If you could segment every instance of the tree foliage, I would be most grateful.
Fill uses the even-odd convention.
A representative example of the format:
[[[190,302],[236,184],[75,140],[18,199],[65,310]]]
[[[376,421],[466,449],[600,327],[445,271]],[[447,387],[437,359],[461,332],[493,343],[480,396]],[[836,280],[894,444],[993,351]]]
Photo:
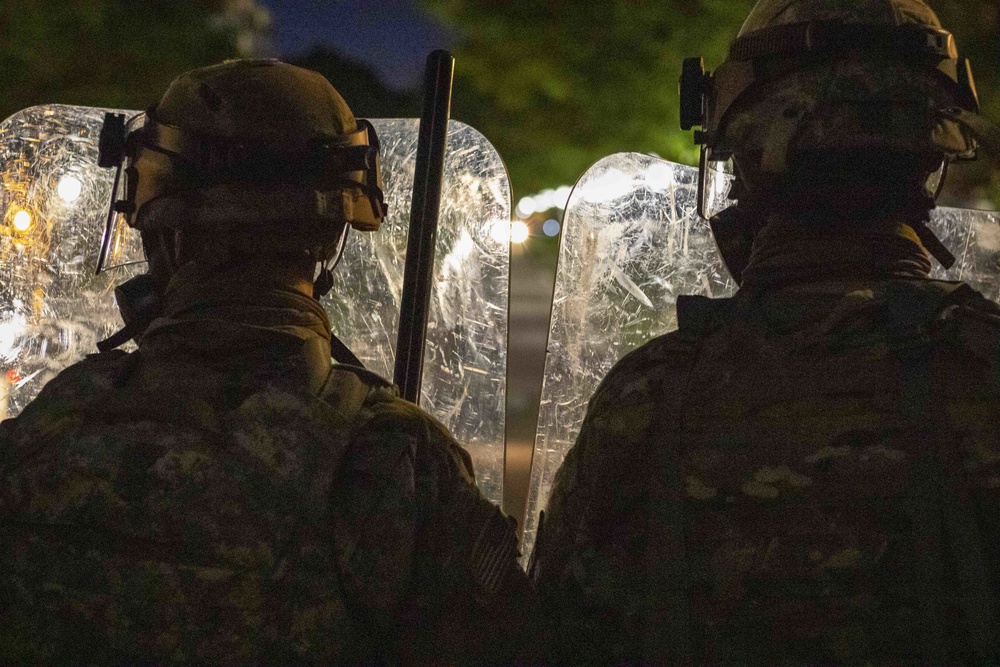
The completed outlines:
[[[319,72],[329,80],[347,102],[355,116],[381,118],[419,117],[421,112],[421,98],[420,91],[395,91],[386,87],[376,73],[366,65],[354,61],[332,50],[320,48],[315,48],[304,55],[294,60],[294,64]]]
[[[678,79],[683,57],[704,55],[708,63],[718,62],[753,4],[752,0],[640,0],[613,3],[605,0],[550,0],[541,2],[492,0],[425,0],[425,6],[458,31],[461,41],[456,50],[457,61],[454,115],[478,127],[498,148],[510,167],[516,191],[525,193],[574,181],[594,160],[619,150],[651,152],[690,163],[696,156],[692,140],[678,131]]]
[[[677,81],[684,57],[703,55],[709,68],[717,67],[755,1],[751,0],[633,0],[623,3],[598,0],[423,0],[425,6],[459,34],[454,114],[478,127],[495,143],[511,169],[516,190],[524,194],[575,180],[593,161],[616,151],[652,152],[673,160],[694,164],[697,155],[690,134],[679,131]],[[972,59],[989,116],[1000,119],[1000,50],[997,0],[931,0],[947,26],[956,33],[960,45]]]
[[[0,119],[34,104],[59,103],[142,109],[157,101],[171,81],[181,72],[238,55],[235,27],[221,19],[226,0],[194,0],[186,3],[169,0],[15,0],[0,5],[0,58],[3,64],[0,73]]]

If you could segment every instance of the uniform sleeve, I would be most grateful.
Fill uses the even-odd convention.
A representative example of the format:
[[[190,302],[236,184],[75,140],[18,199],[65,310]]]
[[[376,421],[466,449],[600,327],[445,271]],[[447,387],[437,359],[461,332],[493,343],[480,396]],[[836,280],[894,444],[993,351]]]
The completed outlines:
[[[417,503],[415,488],[415,454],[421,436],[389,412],[383,411],[374,415],[358,428],[343,460],[332,498],[333,537],[346,600],[352,611],[388,652],[394,651],[394,631],[407,590],[411,587],[416,535]]]
[[[569,664],[601,664],[634,663],[639,659],[642,613],[644,562],[647,511],[648,433],[657,418],[656,400],[664,368],[657,365],[654,350],[642,350],[624,359],[607,377],[590,402],[579,437],[557,473],[532,558],[531,577],[541,599],[542,614],[549,626],[553,662]]]
[[[536,607],[525,575],[517,563],[516,535],[511,521],[480,494],[475,484],[470,457],[443,426],[409,403],[394,400],[381,405],[356,438],[342,477],[351,486],[342,493],[345,520],[353,526],[344,561],[371,623],[382,629],[400,663],[471,663],[490,664],[518,662],[528,649],[527,633],[534,625],[528,621]]]
[[[424,621],[414,618],[411,627],[423,627],[422,640],[414,641],[413,661],[476,664],[523,664],[537,661],[538,649],[537,601],[519,564],[515,522],[481,494],[476,486],[470,457],[441,424],[427,417],[424,449],[418,450],[417,492],[421,499],[417,572],[416,613]]]

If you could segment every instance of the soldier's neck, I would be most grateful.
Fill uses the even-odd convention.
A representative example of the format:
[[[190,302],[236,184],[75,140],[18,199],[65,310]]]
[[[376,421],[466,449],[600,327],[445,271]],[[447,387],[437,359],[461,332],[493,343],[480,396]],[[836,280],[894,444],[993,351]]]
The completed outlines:
[[[781,213],[771,215],[755,238],[750,261],[743,275],[743,285],[767,288],[805,282],[869,280],[904,278],[926,279],[930,275],[931,265],[929,257],[912,226],[901,219],[890,218],[860,222],[849,220],[820,223]]]
[[[312,298],[312,283],[304,276],[294,272],[272,271],[264,267],[249,265],[236,265],[220,269],[206,270],[191,262],[180,268],[172,278],[166,290],[163,315],[174,320],[207,319],[222,320],[261,326],[305,326],[326,340],[330,340],[330,323],[321,305]]]

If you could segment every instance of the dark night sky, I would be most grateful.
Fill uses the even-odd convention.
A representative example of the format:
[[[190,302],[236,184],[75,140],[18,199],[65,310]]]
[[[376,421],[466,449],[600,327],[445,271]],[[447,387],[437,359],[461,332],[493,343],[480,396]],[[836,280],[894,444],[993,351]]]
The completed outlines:
[[[258,0],[271,12],[274,42],[280,56],[292,57],[317,45],[328,47],[372,66],[387,85],[397,88],[419,86],[426,54],[436,48],[448,48],[449,37],[446,29],[436,24],[411,0]]]

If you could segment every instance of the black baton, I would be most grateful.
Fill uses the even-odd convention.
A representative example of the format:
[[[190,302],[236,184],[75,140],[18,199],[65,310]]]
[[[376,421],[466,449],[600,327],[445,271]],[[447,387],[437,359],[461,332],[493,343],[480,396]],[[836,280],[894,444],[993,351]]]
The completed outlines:
[[[420,123],[410,221],[407,244],[393,382],[399,387],[403,398],[419,404],[425,339],[434,269],[434,257],[441,196],[444,156],[446,148],[454,66],[454,59],[448,51],[436,50],[429,55],[426,67],[423,111]]]

